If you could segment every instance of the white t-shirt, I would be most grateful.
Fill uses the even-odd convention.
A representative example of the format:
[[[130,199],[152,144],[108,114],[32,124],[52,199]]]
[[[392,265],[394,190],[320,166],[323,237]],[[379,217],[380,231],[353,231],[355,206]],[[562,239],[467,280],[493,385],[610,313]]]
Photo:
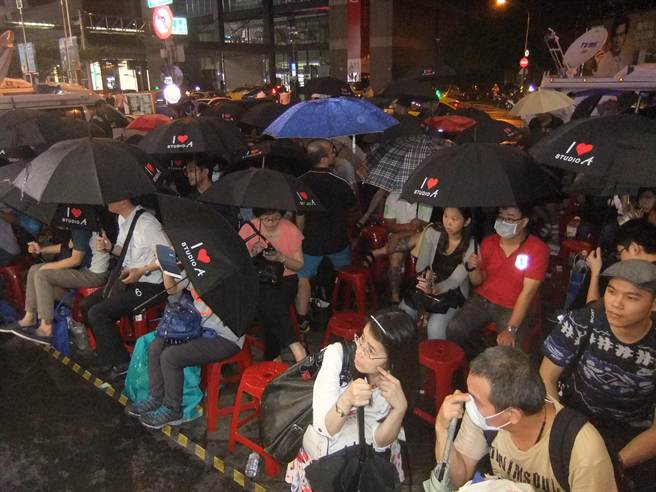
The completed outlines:
[[[89,242],[89,246],[91,253],[91,261],[88,270],[94,273],[100,274],[105,272],[109,270],[110,256],[111,256],[109,252],[101,251],[96,250],[96,238],[99,236],[97,232],[92,232],[91,238]]]
[[[397,224],[405,224],[409,223],[416,218],[425,222],[429,222],[431,217],[433,208],[423,204],[416,203],[412,204],[400,198],[401,193],[394,192],[389,194],[385,201],[384,214],[384,219],[395,219]]]
[[[122,265],[125,268],[141,267],[156,261],[156,255],[154,251],[154,246],[158,244],[169,244],[169,240],[163,232],[161,225],[157,219],[150,213],[146,211],[138,219],[129,244],[129,248]],[[127,218],[118,217],[119,232],[116,244],[122,246],[125,241],[128,231],[137,211],[144,208],[138,205]],[[138,282],[143,282],[157,284],[162,283],[162,274],[160,270],[157,270],[148,275],[143,275]]]
[[[313,423],[307,428],[303,440],[303,447],[311,459],[315,460],[338,451],[347,446],[357,444],[358,440],[357,409],[353,408],[349,413],[341,430],[336,434],[331,436],[325,428],[325,417],[334,407],[338,399],[346,389],[348,385],[340,386],[340,376],[342,368],[343,352],[341,343],[334,343],[327,347],[324,353],[322,365],[314,384],[313,395]],[[365,442],[372,444],[377,451],[384,451],[387,447],[379,447],[374,441],[374,435],[379,423],[389,414],[390,406],[377,388],[372,393],[371,404],[365,407]]]
[[[0,248],[12,255],[18,255],[20,252],[20,248],[11,225],[11,224],[0,218]],[[0,211],[13,213],[12,209],[9,208],[0,204]]]

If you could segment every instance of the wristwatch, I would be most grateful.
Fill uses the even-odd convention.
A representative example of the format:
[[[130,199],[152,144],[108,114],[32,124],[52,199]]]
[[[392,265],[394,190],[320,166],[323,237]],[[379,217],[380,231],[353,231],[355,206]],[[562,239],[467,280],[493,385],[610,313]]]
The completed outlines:
[[[341,410],[336,401],[335,406],[335,410],[337,414],[340,418],[344,418],[346,415],[346,413],[342,410]]]
[[[519,328],[516,326],[512,325],[508,325],[507,330],[512,336],[516,336],[518,332]]]
[[[147,276],[151,274],[152,273],[147,264],[146,266],[145,264],[144,268],[145,272],[144,270],[143,276]]]

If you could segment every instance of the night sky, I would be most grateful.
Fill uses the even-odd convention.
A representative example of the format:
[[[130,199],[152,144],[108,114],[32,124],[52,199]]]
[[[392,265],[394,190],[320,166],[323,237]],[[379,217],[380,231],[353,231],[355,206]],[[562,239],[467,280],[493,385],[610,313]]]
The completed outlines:
[[[523,53],[527,14],[526,7],[530,10],[531,18],[529,35],[530,67],[534,81],[539,82],[543,71],[552,69],[552,62],[543,38],[550,26],[559,34],[561,46],[564,52],[571,42],[588,28],[598,24],[602,20],[623,12],[627,13],[642,9],[656,8],[656,0],[507,0],[507,6],[501,9],[494,7],[494,0],[452,0],[443,3],[451,6],[457,13],[447,16],[447,27],[442,22],[440,54],[443,61],[455,68],[462,83],[476,82],[489,83],[503,80],[504,73],[519,70],[518,63]]]

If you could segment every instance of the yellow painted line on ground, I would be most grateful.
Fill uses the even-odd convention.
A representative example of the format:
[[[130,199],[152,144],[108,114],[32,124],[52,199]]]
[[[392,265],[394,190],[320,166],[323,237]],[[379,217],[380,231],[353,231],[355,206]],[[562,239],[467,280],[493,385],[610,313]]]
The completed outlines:
[[[226,476],[232,475],[232,480],[246,490],[252,490],[256,492],[266,492],[266,488],[259,484],[248,480],[242,472],[229,465],[222,459],[209,453],[204,447],[194,442],[182,433],[174,433],[172,427],[168,425],[161,429],[162,433],[175,442],[189,451],[203,462]],[[92,383],[96,388],[100,388],[106,382],[94,376],[90,371],[85,369],[68,357],[50,347],[44,347],[43,350],[49,353],[54,359],[58,360],[78,374],[84,379]],[[103,389],[104,393],[116,400],[123,406],[127,405],[128,399],[126,395],[122,393],[117,397],[117,390],[110,385]],[[202,407],[198,408],[202,416],[203,411]]]

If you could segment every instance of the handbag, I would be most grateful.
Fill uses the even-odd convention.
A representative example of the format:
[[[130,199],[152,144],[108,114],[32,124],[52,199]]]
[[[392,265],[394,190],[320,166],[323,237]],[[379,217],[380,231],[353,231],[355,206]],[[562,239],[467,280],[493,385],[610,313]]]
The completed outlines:
[[[107,299],[117,294],[126,290],[127,286],[119,279],[122,272],[122,266],[128,251],[130,242],[137,222],[139,218],[146,210],[141,209],[137,210],[128,230],[121,252],[118,258],[116,266],[112,269],[109,275],[108,280],[103,289],[102,295],[103,299]]]
[[[324,351],[310,355],[292,366],[273,380],[266,386],[261,401],[261,412],[259,421],[261,440],[266,452],[280,462],[291,462],[301,445],[303,437],[307,427],[312,421],[312,406],[314,382],[322,365]],[[341,342],[344,356],[340,373],[340,385],[351,381],[354,364],[355,347],[353,342]]]
[[[428,294],[418,289],[411,293],[407,303],[414,309],[418,311],[424,311],[433,314],[446,314],[450,308],[456,309],[464,305],[465,299],[458,287],[437,295]]]
[[[282,283],[284,270],[284,265],[279,262],[269,260],[264,256],[263,252],[261,252],[252,258],[258,278],[260,282],[272,285],[279,285]],[[245,222],[252,228],[256,235],[262,238],[267,243],[267,249],[272,247],[270,243],[249,220]]]
[[[325,456],[309,464],[305,471],[307,477],[314,492],[384,492],[400,490],[400,482],[394,465],[374,450],[372,446],[366,443],[364,432],[364,407],[359,407],[357,411],[359,441],[357,445],[346,447],[337,452]]]
[[[166,343],[174,345],[183,343],[201,336],[203,330],[201,324],[202,319],[200,314],[194,305],[192,296],[188,291],[184,290],[180,295],[179,299],[174,301],[170,300],[167,304],[165,310],[156,330],[158,336],[164,338]]]

